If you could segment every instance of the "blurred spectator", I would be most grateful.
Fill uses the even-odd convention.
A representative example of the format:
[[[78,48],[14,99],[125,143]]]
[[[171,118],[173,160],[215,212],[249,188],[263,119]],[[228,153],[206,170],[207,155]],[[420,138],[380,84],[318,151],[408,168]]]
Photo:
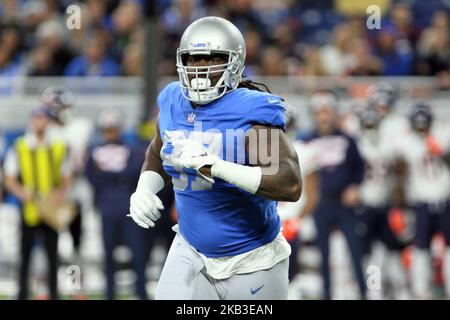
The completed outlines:
[[[66,36],[64,27],[61,23],[51,20],[40,24],[36,32],[37,39],[39,43],[44,45],[50,50],[51,54],[52,68],[56,69],[55,70],[55,75],[63,75],[65,69],[74,56],[70,49],[66,44],[65,40]]]
[[[42,45],[33,49],[31,53],[31,66],[28,75],[33,76],[56,76],[60,75],[59,70],[53,62],[53,55],[51,50],[46,46]]]
[[[257,19],[253,23],[256,25],[260,24],[264,26],[263,33],[270,35],[277,35],[277,31],[274,32],[275,29],[282,25],[284,25],[288,27],[286,31],[289,34],[295,31],[291,29],[289,24],[290,22],[289,17],[291,13],[290,10],[291,4],[293,1],[289,0],[285,0],[273,1],[269,0],[251,1],[246,0],[244,1],[234,1],[241,4],[239,5],[244,8],[250,3],[251,11],[249,12],[253,12]],[[249,10],[247,8],[245,10]]]
[[[112,21],[111,17],[107,14],[106,9],[106,2],[101,0],[86,0],[86,8],[89,13],[90,17],[89,16],[90,21],[89,23],[90,27],[97,29],[101,29],[112,30]]]
[[[390,16],[393,29],[395,30],[397,35],[398,39],[402,39],[406,40],[409,46],[414,47],[418,39],[420,32],[419,28],[414,25],[413,14],[409,5],[402,3],[398,3],[393,6],[391,12],[391,16]]]
[[[22,70],[22,66],[19,62],[15,61],[12,52],[5,47],[4,47],[0,45],[0,77],[2,77],[6,78],[18,76],[21,74]]]
[[[436,11],[433,16],[431,26],[425,29],[421,35],[417,47],[417,52],[419,61],[417,68],[418,68],[417,72],[422,75],[435,75],[442,71],[450,70],[449,59],[449,34],[450,28],[448,14],[444,11]]]
[[[44,14],[44,20],[49,21],[54,19],[60,21],[62,18],[58,10],[59,0],[44,0],[40,1],[44,4],[44,9],[45,7]]]
[[[246,67],[244,73],[249,76],[259,73],[259,61],[262,44],[261,36],[259,32],[255,30],[249,30],[245,33],[246,45]]]
[[[139,4],[137,1],[129,0],[122,1],[117,9],[115,9],[112,15],[112,22],[113,26],[114,38],[113,44],[116,56],[120,59],[123,51],[130,42],[133,33],[138,27],[141,22],[141,9]]]
[[[86,40],[94,34],[99,34],[102,29],[97,27],[93,21],[93,18],[90,11],[90,7],[84,3],[79,3],[80,13],[81,18],[80,20],[82,28],[69,30],[69,34],[67,39],[68,43],[68,47],[73,51],[78,54],[83,51],[84,43],[85,45]]]
[[[3,47],[0,42],[0,95],[9,95],[13,93],[20,84],[20,78],[17,78],[24,73],[24,69],[23,64],[13,60],[12,52],[5,47]]]
[[[265,49],[262,54],[261,61],[261,69],[260,74],[264,76],[276,76],[285,75],[287,72],[287,64],[280,49],[274,46],[272,46]]]
[[[181,35],[187,26],[193,21],[202,16],[205,16],[206,14],[202,8],[197,6],[198,0],[172,0],[172,3],[171,7],[167,9],[161,18],[161,22],[162,26],[166,33],[170,36],[176,36]]]
[[[321,57],[321,51],[319,47],[312,46],[308,46],[304,52],[304,59],[301,74],[307,76],[322,76],[326,75],[322,62]]]
[[[423,22],[428,20],[428,12],[417,14],[417,5],[401,3],[387,4],[389,13],[382,22],[382,30],[367,31],[364,16],[354,13],[341,15],[333,9],[333,2],[281,0],[275,2],[267,0],[256,1],[246,0],[158,0],[158,24],[161,42],[159,71],[160,75],[176,76],[175,57],[179,38],[187,25],[197,18],[208,15],[220,16],[230,20],[246,35],[248,50],[248,65],[245,75],[261,75],[262,51],[268,47],[275,47],[281,52],[285,74],[338,75],[370,75],[374,74],[391,75],[435,75],[440,79],[448,79],[449,72],[446,62],[446,40],[449,36],[448,14],[443,9],[435,12],[430,26],[420,35]],[[76,73],[103,75],[104,69],[114,69],[113,74],[117,74],[121,68],[126,75],[133,56],[137,57],[137,50],[131,46],[127,58],[123,56],[129,45],[144,46],[144,41],[134,39],[142,25],[144,0],[115,0],[111,1],[87,0],[77,3],[81,9],[82,29],[66,30],[65,25],[65,10],[70,1],[42,0],[5,0],[0,5],[1,25],[19,25],[18,31],[8,31],[7,42],[16,47],[15,41],[19,39],[18,51],[12,52],[13,60],[20,58],[20,52],[27,54],[43,44],[52,50],[55,71],[42,73],[72,75],[75,67],[67,68],[74,55],[84,54],[77,59],[78,69],[89,69]],[[86,44],[93,35],[101,35],[104,43],[98,53],[102,62],[87,61]],[[320,49],[320,63],[317,59],[317,46],[331,30],[333,40]],[[302,13],[313,12],[314,20],[306,21]],[[376,58],[383,61],[381,73],[376,62]],[[45,50],[40,48],[36,50],[41,59]],[[364,61],[368,62],[370,66],[364,66]],[[369,47],[364,39],[370,40]],[[121,65],[112,68],[116,63]],[[109,58],[115,59],[114,64]]]
[[[35,31],[39,24],[45,20],[45,6],[43,2],[38,0],[34,1],[25,2],[20,10],[20,14],[19,18],[22,24],[25,29],[29,34],[28,34],[27,38],[33,38]],[[32,43],[32,39],[27,39],[27,42]]]
[[[366,37],[367,29],[365,17],[358,15],[353,15],[348,18],[348,26],[350,30],[350,34],[352,35],[352,38],[364,38]]]
[[[98,35],[94,35],[87,40],[84,46],[83,55],[79,56],[72,60],[65,70],[65,76],[117,76],[120,72],[120,68],[116,62],[107,56],[105,51],[106,49],[104,39]]]
[[[368,43],[366,39],[360,38],[356,38],[351,41],[351,62],[347,71],[347,74],[354,76],[373,76],[380,75],[382,70],[382,66],[381,61],[370,53],[370,49]]]
[[[267,35],[265,32],[265,28],[262,22],[258,16],[258,11],[254,10],[252,6],[255,2],[250,0],[231,0],[226,2],[228,9],[228,16],[230,21],[243,32],[245,32],[249,29],[255,29],[262,33],[262,37],[267,41]]]
[[[14,60],[18,61],[21,59],[22,43],[22,36],[19,27],[15,25],[11,25],[3,28],[1,31],[0,43],[2,47],[9,51],[12,56]]]
[[[435,38],[435,34],[442,31],[447,33],[450,31],[450,27],[449,18],[447,12],[441,10],[437,10],[433,15],[431,25],[423,31],[420,37],[419,42],[417,46],[418,52],[421,55],[426,55],[430,52],[432,45],[433,39]]]
[[[19,15],[19,9],[21,4],[21,0],[3,0],[0,4],[0,12],[1,22],[4,23],[9,23],[13,22],[17,20]]]
[[[160,25],[164,35],[160,38],[164,40],[161,46],[161,51],[163,60],[160,67],[160,71],[162,75],[175,75],[176,73],[175,62],[174,64],[176,52],[181,35],[187,26],[196,19],[208,14],[203,8],[198,6],[198,0],[172,0],[172,5],[166,10],[165,10],[160,19]]]
[[[382,61],[383,65],[382,70],[382,75],[389,76],[406,76],[411,74],[412,72],[413,54],[408,43],[404,40],[397,40],[399,34],[392,28],[387,27],[380,30],[377,37],[376,48],[376,52]]]
[[[440,30],[435,32],[432,36],[431,43],[428,54],[423,57],[427,64],[427,70],[429,75],[436,75],[443,71],[450,71],[450,50],[449,33],[443,30]]]
[[[125,48],[122,61],[122,74],[126,76],[141,76],[143,71],[143,56],[142,52],[143,50],[142,46],[132,43]]]
[[[336,26],[333,30],[332,42],[328,44],[321,48],[321,58],[324,70],[327,74],[332,75],[343,75],[349,63],[350,57],[350,44],[352,37],[351,30],[348,24],[344,23]]]
[[[274,43],[282,52],[284,56],[289,58],[293,57],[297,57],[298,54],[297,49],[297,45],[294,33],[287,22],[281,23],[273,30],[273,39]]]

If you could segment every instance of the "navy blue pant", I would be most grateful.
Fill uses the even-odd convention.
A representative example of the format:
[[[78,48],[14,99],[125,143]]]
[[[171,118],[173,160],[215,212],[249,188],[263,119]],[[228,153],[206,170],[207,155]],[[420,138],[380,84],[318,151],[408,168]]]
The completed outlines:
[[[113,256],[113,252],[116,247],[122,243],[128,246],[132,251],[133,256],[132,265],[137,277],[136,282],[136,293],[140,299],[149,299],[145,289],[146,283],[145,271],[148,258],[148,247],[146,241],[146,230],[137,225],[122,212],[119,214],[113,214],[109,211],[108,214],[102,214],[102,220],[103,242],[105,254],[105,271],[107,283],[106,290],[106,299],[114,299],[115,294],[114,285],[115,263]]]
[[[414,242],[417,247],[421,249],[426,249],[430,248],[431,240],[434,234],[440,231],[444,235],[447,246],[450,246],[450,204],[448,200],[447,202],[439,204],[435,204],[417,203],[414,209],[416,220],[415,224],[416,228],[415,238]]]
[[[377,208],[373,207],[364,207],[359,209],[361,216],[366,227],[365,242],[365,253],[370,254],[372,246],[375,241],[380,241],[391,251],[399,251],[403,249],[404,245],[398,238],[395,234],[390,227],[388,213],[389,209],[386,207],[381,207]]]
[[[57,282],[58,260],[57,246],[58,242],[58,233],[44,223],[42,223],[35,227],[30,227],[26,225],[23,219],[21,219],[21,230],[20,253],[21,258],[20,262],[19,289],[18,300],[24,300],[28,298],[28,292],[29,272],[32,252],[34,245],[35,238],[41,238],[48,258],[48,284],[50,296],[50,299],[54,300],[58,300],[58,286]]]
[[[334,227],[339,227],[346,239],[351,254],[352,262],[357,281],[360,291],[362,297],[365,298],[367,289],[362,267],[362,259],[364,251],[364,234],[364,226],[362,221],[354,212],[353,208],[344,207],[339,201],[333,200],[320,200],[314,216],[315,223],[317,231],[317,237],[316,241],[321,253],[322,259],[321,271],[324,285],[324,299],[331,299],[331,285],[329,259],[329,237]]]

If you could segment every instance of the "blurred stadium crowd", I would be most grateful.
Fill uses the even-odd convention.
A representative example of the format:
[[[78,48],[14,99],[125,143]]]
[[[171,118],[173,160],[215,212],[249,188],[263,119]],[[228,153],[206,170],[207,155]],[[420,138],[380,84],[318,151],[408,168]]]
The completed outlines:
[[[244,34],[247,45],[246,77],[280,77],[284,86],[286,76],[330,76],[340,78],[359,76],[426,76],[433,80],[433,89],[426,92],[429,96],[439,90],[450,90],[450,3],[446,1],[411,1],[278,0],[156,0],[160,42],[159,76],[176,77],[175,55],[182,32],[193,20],[206,15],[215,15],[230,19]],[[67,30],[65,9],[74,2],[67,0],[3,0],[0,4],[0,83],[17,76],[36,77],[87,77],[110,76],[139,77],[143,75],[144,47],[145,39],[143,23],[148,0],[88,0],[77,2],[81,9],[82,26],[80,30]],[[119,121],[127,116],[116,111],[115,115],[87,119],[75,114],[69,115],[64,125],[69,144],[80,156],[75,162],[77,200],[83,221],[75,220],[68,229],[61,232],[58,250],[64,268],[59,269],[60,291],[64,294],[83,293],[91,297],[114,298],[112,279],[127,293],[122,297],[151,298],[158,275],[173,234],[170,228],[176,220],[176,213],[172,208],[172,195],[167,192],[163,217],[154,230],[141,237],[146,244],[143,248],[136,239],[110,239],[117,230],[126,234],[138,234],[137,230],[115,229],[124,209],[113,204],[123,195],[104,199],[118,213],[113,218],[95,214],[99,209],[94,188],[102,188],[101,184],[86,160],[95,147],[101,147],[106,140],[105,129],[117,128],[124,135]],[[382,289],[372,290],[367,298],[438,298],[450,296],[450,269],[443,267],[448,249],[441,232],[424,246],[427,251],[419,257],[421,269],[412,271],[412,245],[415,235],[415,215],[411,203],[399,208],[384,192],[393,186],[384,179],[375,193],[384,194],[383,214],[390,221],[365,221],[378,237],[387,225],[402,244],[394,253],[381,246],[364,249],[365,257],[359,256],[359,264],[382,266]],[[410,118],[397,114],[397,107],[404,108],[403,94],[391,81],[391,89],[370,95],[366,89],[374,81],[368,80],[360,94],[347,93],[362,98],[345,110],[340,100],[329,120],[357,139],[360,148],[373,139],[374,128],[382,127],[389,141],[386,145],[401,144],[411,137]],[[304,216],[299,226],[295,221],[284,225],[295,251],[290,298],[322,298],[323,275],[320,271],[321,253],[316,244],[317,229],[311,216]],[[0,213],[0,299],[14,297],[18,292],[19,220],[15,201],[4,197],[5,203]],[[333,228],[329,230],[331,275],[333,286],[332,298],[359,298],[356,279],[350,266],[349,251],[342,234]],[[294,110],[289,111],[294,124],[289,134],[293,140],[304,137],[305,128],[300,122],[314,123],[311,108],[312,102],[308,96],[303,99],[293,99]],[[443,118],[434,115],[433,130],[438,131],[442,140],[429,147],[434,158],[444,161],[450,147],[450,134],[446,111]],[[369,30],[366,26],[365,7],[377,2],[382,10],[381,30]],[[66,285],[67,267],[79,264],[83,269],[82,290],[69,290]],[[133,144],[127,145],[141,161],[152,132],[136,134],[134,127]],[[47,281],[41,257],[37,258],[30,271],[36,280],[31,291],[39,297],[41,284]],[[124,244],[144,252],[140,264],[130,258],[130,250],[115,250],[114,246]],[[105,150],[107,160],[115,159],[122,164],[123,149]],[[135,164],[123,192],[131,192],[137,180],[135,172],[139,166]],[[370,105],[386,109],[375,115],[365,113],[368,98],[374,98]],[[98,167],[111,165],[100,156]],[[115,177],[116,186],[124,186],[124,179]],[[356,232],[349,244],[366,241],[357,238]],[[110,269],[114,259],[117,263],[117,275]],[[40,105],[46,101],[37,96],[33,104]],[[427,280],[435,285],[433,291],[427,290]],[[390,172],[380,168],[382,179]],[[444,190],[450,181],[444,181],[440,191]],[[142,259],[149,263],[143,272]],[[425,266],[432,260],[432,271]],[[421,113],[427,119],[429,109]],[[301,149],[309,156],[312,150]],[[3,159],[7,150],[0,150]],[[448,172],[439,164],[439,171]],[[134,279],[138,285],[133,292]]]
[[[197,18],[206,15],[215,15],[229,19],[243,31],[247,42],[247,75],[275,76],[280,75],[334,75],[341,76],[380,75],[387,76],[430,75],[442,78],[442,86],[447,88],[450,67],[448,2],[442,1],[357,1],[304,1],[284,0],[280,1],[220,0],[157,0],[161,45],[160,51],[163,60],[160,66],[160,75],[176,75],[174,60],[179,38],[187,25]],[[39,0],[34,1],[18,0],[4,0],[0,6],[0,32],[1,36],[0,57],[0,73],[3,77],[18,75],[41,76],[85,76],[89,75],[112,76],[116,75],[131,76],[141,75],[144,37],[142,23],[146,1],[132,0],[88,0],[79,2],[83,26],[81,30],[68,30],[64,28],[66,7],[73,1]],[[380,3],[382,16],[380,29],[369,30],[366,26],[366,7]]]

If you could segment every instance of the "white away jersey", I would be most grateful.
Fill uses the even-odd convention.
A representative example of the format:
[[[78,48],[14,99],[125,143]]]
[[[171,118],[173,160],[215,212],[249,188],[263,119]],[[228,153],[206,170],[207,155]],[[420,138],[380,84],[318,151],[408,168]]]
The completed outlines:
[[[450,173],[448,165],[442,157],[434,155],[428,150],[425,137],[412,131],[402,138],[402,142],[399,146],[399,155],[404,159],[408,166],[407,196],[410,201],[417,202],[424,202],[428,203],[439,202],[447,200],[450,194]],[[431,135],[446,154],[449,150],[450,142],[449,130],[444,126],[433,126]]]
[[[360,186],[360,195],[362,204],[371,207],[382,207],[389,204],[394,184],[393,178],[391,170],[392,164],[388,155],[386,155],[378,135],[378,131],[367,131],[362,131],[361,137],[358,142],[359,151],[365,162],[365,173],[363,182]]]

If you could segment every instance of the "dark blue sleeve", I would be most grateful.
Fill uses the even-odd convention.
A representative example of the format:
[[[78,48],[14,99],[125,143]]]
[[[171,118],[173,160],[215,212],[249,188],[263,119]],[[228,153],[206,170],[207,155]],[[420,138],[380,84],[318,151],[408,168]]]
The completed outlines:
[[[362,183],[364,176],[364,161],[362,158],[355,141],[352,137],[348,137],[349,141],[349,146],[347,150],[347,157],[350,167],[351,173],[352,171],[351,183],[359,184]]]
[[[252,100],[248,121],[253,124],[257,124],[285,129],[286,121],[285,113],[285,109],[280,97],[275,96],[270,94],[263,93],[259,93]]]

